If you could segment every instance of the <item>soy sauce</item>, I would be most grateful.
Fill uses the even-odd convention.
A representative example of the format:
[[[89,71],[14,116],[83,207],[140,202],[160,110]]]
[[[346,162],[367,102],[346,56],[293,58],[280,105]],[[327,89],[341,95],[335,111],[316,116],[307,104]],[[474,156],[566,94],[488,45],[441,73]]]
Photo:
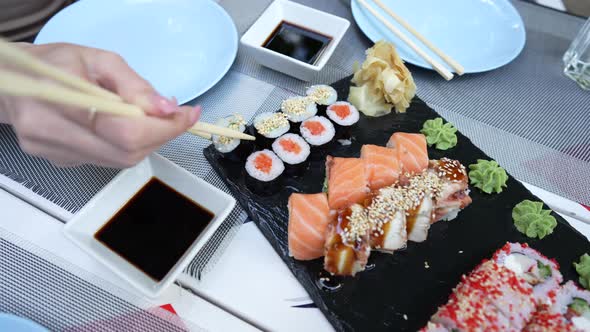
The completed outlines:
[[[159,281],[163,279],[214,217],[213,213],[175,190],[154,176],[146,185],[99,230],[95,233],[94,237],[116,253],[141,270],[153,279]]]
[[[270,35],[262,45],[262,47],[266,48],[285,55],[300,61],[310,64],[315,64],[333,38],[294,24],[283,20]]]

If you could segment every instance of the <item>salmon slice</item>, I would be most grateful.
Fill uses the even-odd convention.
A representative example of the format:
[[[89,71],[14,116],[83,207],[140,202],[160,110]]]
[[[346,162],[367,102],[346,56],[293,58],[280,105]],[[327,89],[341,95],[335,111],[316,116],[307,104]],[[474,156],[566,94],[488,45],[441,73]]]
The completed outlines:
[[[375,145],[363,145],[361,149],[361,158],[365,163],[365,170],[369,187],[373,191],[396,183],[401,172],[401,167],[397,157],[397,150]]]
[[[330,208],[334,210],[341,210],[355,203],[361,203],[367,198],[369,191],[365,169],[365,164],[361,158],[341,158],[328,156],[326,162],[326,170],[328,181],[328,200]]]
[[[289,197],[288,206],[289,210],[288,241],[290,255],[299,260],[312,260],[323,256],[324,247],[326,235],[326,230],[333,217],[329,210],[328,201],[325,193],[313,194],[302,194],[294,193]]]
[[[387,147],[396,149],[398,159],[401,164],[402,170],[404,173],[417,174],[425,170],[428,166],[429,162],[427,150],[427,145],[425,136],[422,134],[415,134],[409,133],[397,132],[392,135],[387,144]]]

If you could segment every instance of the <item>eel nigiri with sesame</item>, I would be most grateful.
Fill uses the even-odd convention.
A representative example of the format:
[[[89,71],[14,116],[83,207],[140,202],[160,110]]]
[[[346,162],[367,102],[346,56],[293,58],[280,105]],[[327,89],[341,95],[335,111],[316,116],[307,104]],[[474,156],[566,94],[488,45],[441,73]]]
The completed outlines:
[[[328,224],[334,219],[334,215],[329,210],[327,198],[325,193],[313,194],[305,194],[293,193],[289,198],[288,205],[289,213],[288,236],[288,242],[290,255],[299,260],[311,260],[324,256],[324,246]]]

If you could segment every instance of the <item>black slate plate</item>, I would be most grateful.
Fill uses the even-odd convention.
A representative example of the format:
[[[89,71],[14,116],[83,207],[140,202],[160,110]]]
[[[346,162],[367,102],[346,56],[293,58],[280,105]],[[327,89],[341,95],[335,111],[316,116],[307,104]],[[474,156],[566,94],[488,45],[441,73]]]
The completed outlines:
[[[526,242],[546,255],[557,260],[566,280],[578,280],[571,263],[585,252],[590,252],[590,242],[557,214],[558,225],[551,235],[541,240],[527,238],[514,228],[511,216],[512,206],[525,199],[539,200],[511,176],[507,188],[502,194],[488,195],[473,187],[471,193],[474,202],[451,222],[438,222],[431,227],[427,240],[422,243],[408,243],[407,249],[391,255],[372,252],[369,263],[374,263],[375,267],[345,280],[340,291],[332,292],[322,290],[317,283],[324,260],[297,261],[288,256],[287,233],[288,218],[287,199],[292,192],[316,193],[322,190],[325,157],[328,152],[335,156],[358,157],[363,144],[385,145],[391,134],[396,131],[419,132],[425,120],[440,116],[417,97],[406,114],[392,114],[377,118],[362,117],[352,132],[353,144],[345,147],[335,142],[330,149],[312,152],[309,165],[302,175],[286,177],[278,193],[268,196],[260,196],[252,193],[247,183],[244,162],[232,162],[221,157],[211,145],[205,151],[205,156],[256,224],[334,327],[341,331],[415,331],[422,327],[441,304],[445,303],[454,286],[458,283],[461,275],[470,271],[483,259],[507,242]],[[465,165],[473,164],[478,159],[491,159],[464,136],[458,133],[458,146],[446,152],[429,149],[430,159],[438,159],[444,156],[461,161]],[[350,77],[333,84],[342,100],[348,93]],[[430,267],[425,269],[425,261]]]

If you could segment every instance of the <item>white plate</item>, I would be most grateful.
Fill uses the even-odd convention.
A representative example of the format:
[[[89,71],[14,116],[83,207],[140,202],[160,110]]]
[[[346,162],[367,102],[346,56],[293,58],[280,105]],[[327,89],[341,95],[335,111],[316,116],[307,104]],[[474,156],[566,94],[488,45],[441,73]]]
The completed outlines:
[[[117,52],[143,77],[149,81],[161,94],[168,97],[175,96],[181,104],[196,98],[217,83],[229,69],[235,58],[238,44],[237,31],[231,18],[218,4],[210,0],[83,0],[69,6],[53,17],[43,28],[35,40],[36,44],[56,42],[68,42]]]
[[[519,14],[508,0],[452,0],[448,1],[434,0],[382,0],[383,3],[394,11],[439,48],[463,65],[466,73],[484,72],[500,67],[510,62],[519,55],[525,44],[526,35],[523,22]],[[410,63],[428,69],[433,68],[403,42],[355,0],[351,0],[352,13],[361,30],[374,42],[384,39],[390,41],[396,46],[401,58]],[[439,58],[396,22],[371,0],[367,0],[368,3],[407,35],[430,55],[437,59]]]
[[[76,244],[144,294],[152,298],[156,297],[177,278],[178,274],[185,268],[226,218],[235,206],[234,198],[157,154],[153,154],[136,166],[123,171],[117,176],[90,201],[68,222],[64,228],[65,235]],[[181,258],[161,281],[157,282],[153,279],[100,242],[94,238],[95,233],[149,181],[152,177],[156,177],[190,199],[214,213],[215,217],[192,244]],[[166,205],[161,208],[166,209]]]

